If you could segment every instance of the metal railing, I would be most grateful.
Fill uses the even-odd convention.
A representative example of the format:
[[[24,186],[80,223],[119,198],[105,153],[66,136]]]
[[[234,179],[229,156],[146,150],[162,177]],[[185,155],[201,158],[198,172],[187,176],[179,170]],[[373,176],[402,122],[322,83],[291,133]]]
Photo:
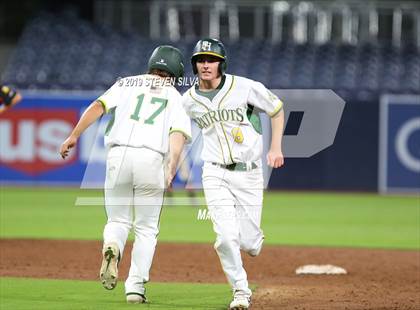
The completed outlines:
[[[420,47],[420,1],[300,1],[232,1],[218,0],[211,2],[192,0],[186,1],[160,0],[145,2],[130,0],[95,0],[94,5],[95,19],[96,23],[139,33],[154,39],[166,38],[172,41],[205,36],[218,37],[228,40],[234,41],[240,38],[269,39],[273,42],[292,41],[299,43],[311,42],[320,44],[331,41],[355,44],[368,41],[387,40],[398,46],[407,41],[414,42]]]

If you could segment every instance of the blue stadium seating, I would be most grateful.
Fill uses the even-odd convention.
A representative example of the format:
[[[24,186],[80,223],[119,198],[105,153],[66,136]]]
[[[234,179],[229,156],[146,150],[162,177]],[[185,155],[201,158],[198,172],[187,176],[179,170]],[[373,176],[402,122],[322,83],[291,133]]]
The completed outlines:
[[[401,48],[397,48],[388,43],[365,43],[357,46],[333,43],[321,45],[308,44],[300,45],[290,42],[273,43],[246,39],[233,42],[225,42],[228,53],[228,71],[232,73],[260,81],[271,88],[322,88],[333,89],[346,97],[363,98],[367,96],[375,96],[381,93],[420,93],[420,49],[412,44],[407,44]],[[155,41],[130,33],[117,32],[111,28],[96,26],[71,14],[54,15],[43,13],[27,24],[16,49],[2,77],[3,81],[24,89],[102,90],[108,88],[118,77],[138,74],[146,71],[148,57],[156,45],[171,43],[164,40]],[[195,42],[191,41],[172,42],[185,54],[186,76],[192,76],[189,57]]]

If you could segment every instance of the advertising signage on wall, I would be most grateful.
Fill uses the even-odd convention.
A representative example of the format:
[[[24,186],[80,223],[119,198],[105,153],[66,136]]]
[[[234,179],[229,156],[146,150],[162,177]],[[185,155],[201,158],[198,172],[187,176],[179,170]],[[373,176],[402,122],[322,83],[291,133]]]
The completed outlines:
[[[382,97],[380,109],[380,130],[378,182],[379,191],[383,193],[420,193],[420,96],[412,95],[387,95]]]
[[[97,142],[98,124],[89,129],[80,139],[78,146],[67,161],[62,160],[58,152],[60,146],[77,122],[81,114],[91,101],[95,99],[97,94],[89,93],[81,95],[68,95],[64,94],[56,95],[37,93],[26,93],[22,102],[13,109],[0,115],[0,182],[10,184],[69,184],[78,185],[83,177],[88,162],[94,153],[101,157],[96,160],[103,163],[105,158],[105,150],[102,143]]]
[[[66,185],[79,186],[83,188],[103,188],[105,176],[106,155],[107,151],[104,145],[103,138],[110,116],[105,114],[100,121],[93,124],[81,135],[76,148],[71,151],[68,159],[63,160],[59,153],[60,145],[71,132],[83,112],[90,103],[101,94],[89,92],[79,94],[62,92],[55,95],[51,93],[32,93],[24,92],[24,98],[21,103],[9,111],[0,115],[0,184],[39,185]],[[200,178],[201,174],[197,167],[202,167],[199,162],[196,168],[198,172],[193,174],[189,172],[190,183]],[[190,159],[186,155],[183,161],[185,171],[185,165],[191,165]],[[178,176],[174,183],[175,187],[183,185]]]
[[[0,115],[0,184],[56,185],[72,185],[84,188],[103,188],[107,151],[104,145],[103,137],[111,115],[104,115],[99,122],[95,122],[81,135],[76,148],[71,151],[68,159],[64,161],[59,154],[59,147],[75,126],[84,110],[100,94],[89,92],[79,94],[62,92],[55,94],[50,92],[42,93],[33,93],[23,92],[24,100],[13,109]],[[285,128],[283,144],[285,158],[309,158],[331,146],[334,142],[344,108],[345,102],[333,92],[329,90],[279,90],[278,96],[285,100]],[[174,183],[174,187],[201,188],[201,158],[202,142],[200,130],[193,121],[193,141],[185,150],[181,158],[181,165]],[[270,132],[270,119],[266,114],[260,114],[262,132]],[[271,170],[265,162],[263,166],[266,186],[270,177]],[[271,136],[264,134],[264,155],[268,150]]]

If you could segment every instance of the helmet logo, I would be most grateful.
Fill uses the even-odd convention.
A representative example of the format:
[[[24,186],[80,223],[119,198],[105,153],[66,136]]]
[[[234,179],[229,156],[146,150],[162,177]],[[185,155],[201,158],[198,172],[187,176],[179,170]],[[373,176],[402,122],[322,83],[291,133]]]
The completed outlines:
[[[157,63],[164,64],[166,65],[166,63],[164,59],[160,59]]]
[[[205,51],[210,51],[211,49],[211,47],[212,43],[208,41],[203,41],[201,45],[201,49]]]

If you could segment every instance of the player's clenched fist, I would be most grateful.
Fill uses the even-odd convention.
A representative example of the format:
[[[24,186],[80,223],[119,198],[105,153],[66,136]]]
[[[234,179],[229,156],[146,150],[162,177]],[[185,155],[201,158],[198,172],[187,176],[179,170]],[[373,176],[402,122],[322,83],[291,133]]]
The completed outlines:
[[[70,149],[74,147],[77,143],[77,138],[73,136],[69,136],[62,144],[60,148],[60,153],[63,159],[65,159],[68,155]]]
[[[284,163],[284,158],[283,154],[281,150],[270,150],[267,155],[267,163],[270,167],[277,168],[281,167]]]

